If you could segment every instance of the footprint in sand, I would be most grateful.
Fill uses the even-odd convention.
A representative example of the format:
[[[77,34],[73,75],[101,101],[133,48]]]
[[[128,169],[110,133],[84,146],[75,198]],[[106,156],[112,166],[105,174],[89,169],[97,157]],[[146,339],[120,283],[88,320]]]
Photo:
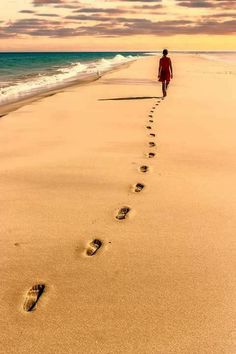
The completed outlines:
[[[87,256],[91,256],[95,255],[98,250],[102,245],[102,242],[100,240],[96,239],[95,239],[91,242],[90,242],[86,251]]]
[[[23,308],[26,312],[31,312],[35,307],[39,299],[43,293],[45,289],[45,285],[43,284],[36,284],[38,285],[34,285],[27,293],[25,301]]]
[[[149,147],[155,147],[157,145],[153,142],[149,142]]]
[[[134,192],[138,193],[142,191],[144,188],[145,187],[144,184],[140,183],[137,183],[134,188]]]
[[[153,120],[149,120],[150,124],[151,123],[155,122]]]
[[[154,110],[151,110],[150,113],[154,113]]]
[[[150,136],[155,137],[156,135],[154,133],[150,133]]]
[[[152,115],[147,116],[150,118],[151,118],[154,116]]]
[[[140,171],[143,173],[144,173],[148,172],[149,168],[148,166],[144,165],[140,167]]]
[[[155,157],[155,153],[149,153],[148,156],[148,158],[154,158]]]
[[[130,211],[130,208],[128,207],[124,207],[119,210],[117,216],[116,214],[116,219],[121,220],[127,219],[126,218],[127,216]]]
[[[151,126],[146,126],[147,129],[152,129]]]

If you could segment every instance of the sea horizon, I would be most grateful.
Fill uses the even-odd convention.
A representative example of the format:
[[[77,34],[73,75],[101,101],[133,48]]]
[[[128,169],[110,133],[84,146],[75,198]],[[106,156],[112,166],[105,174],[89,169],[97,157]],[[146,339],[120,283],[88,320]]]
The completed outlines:
[[[152,50],[46,50],[48,51],[40,50],[18,50],[4,51],[0,50],[0,54],[3,53],[80,53],[84,52],[89,53],[98,53],[96,52],[105,53],[109,53],[124,52],[128,53],[133,52],[162,52],[163,49],[154,49]],[[217,52],[236,53],[236,50],[227,50],[221,49],[213,50],[207,49],[203,50],[197,49],[186,50],[182,49],[183,50],[176,49],[172,49],[174,50],[169,50],[170,53],[184,52],[188,53],[195,52],[213,52],[211,53]]]

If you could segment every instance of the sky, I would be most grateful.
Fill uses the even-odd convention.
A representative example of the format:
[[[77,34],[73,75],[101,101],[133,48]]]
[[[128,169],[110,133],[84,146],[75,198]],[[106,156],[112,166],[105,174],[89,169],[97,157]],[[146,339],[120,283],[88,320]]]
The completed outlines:
[[[90,51],[129,50],[160,50],[165,47],[171,50],[236,50],[236,0],[118,0],[1,0],[0,7],[0,51],[77,51],[86,50]]]

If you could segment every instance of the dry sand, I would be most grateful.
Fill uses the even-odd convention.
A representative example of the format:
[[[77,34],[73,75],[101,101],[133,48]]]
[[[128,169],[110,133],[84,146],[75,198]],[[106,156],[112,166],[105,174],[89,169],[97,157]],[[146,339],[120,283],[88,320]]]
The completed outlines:
[[[234,88],[236,69],[234,65],[208,60],[196,56],[176,55],[171,57],[174,63],[175,76],[165,100],[160,100],[161,88],[156,81],[156,57],[150,57],[138,60],[129,67],[106,75],[101,80],[84,86],[67,88],[61,93],[24,106],[0,119],[1,162],[0,167],[0,277],[1,281],[0,298],[0,353],[70,354],[83,353],[187,353],[203,353],[236,354],[236,261],[235,202],[236,197],[235,176],[236,129]],[[38,283],[46,286],[32,312],[26,312],[37,297],[37,288],[29,290]],[[123,207],[130,207],[130,211],[124,220],[116,220],[117,211]],[[133,187],[137,182],[146,185],[140,193],[134,193]],[[92,257],[100,244],[89,245],[95,238],[103,244]],[[144,164],[150,168],[143,174],[139,169]],[[155,152],[154,158],[146,157],[149,152]],[[149,147],[149,142],[155,142],[156,147]],[[149,115],[154,106],[153,120]]]

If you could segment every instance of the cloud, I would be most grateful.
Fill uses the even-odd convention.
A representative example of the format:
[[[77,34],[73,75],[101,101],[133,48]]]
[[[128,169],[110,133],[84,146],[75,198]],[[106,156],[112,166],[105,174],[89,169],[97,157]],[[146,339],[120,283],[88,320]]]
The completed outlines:
[[[236,18],[236,13],[232,13],[228,12],[230,13],[221,13],[213,14],[207,17],[222,18],[227,17]]]
[[[176,0],[176,4],[183,7],[196,8],[217,8],[232,9],[236,7],[236,1],[234,0],[229,0],[231,1],[225,0],[204,0],[200,1],[192,0]]]
[[[177,4],[180,6],[186,7],[197,8],[207,8],[216,6],[211,2],[207,1],[182,1],[177,0]]]
[[[32,10],[22,10],[20,11],[19,12],[19,13],[30,14],[32,14],[36,12]]]
[[[33,5],[36,6],[42,6],[50,4],[63,4],[64,2],[64,0],[33,0]]]
[[[127,13],[127,11],[126,9],[112,8],[92,8],[94,7],[88,8],[83,8],[82,6],[82,8],[75,10],[72,12],[79,13],[99,13],[112,14],[116,14]]]
[[[65,17],[66,19],[80,21],[104,21],[104,22],[112,20],[111,19],[111,18],[106,16],[98,15],[89,15],[79,14],[77,15],[70,15]]]
[[[182,7],[191,8],[205,8],[205,15],[188,15],[188,17],[177,17],[171,20],[172,16],[167,20],[163,20],[170,15],[158,9],[162,8],[162,0],[120,0],[119,6],[102,7],[101,2],[99,7],[86,5],[77,1],[65,0],[33,0],[34,6],[52,5],[53,13],[51,14],[46,11],[36,14],[32,9],[19,11],[23,14],[32,14],[32,18],[16,20],[5,24],[1,23],[0,30],[1,38],[16,37],[24,35],[33,36],[44,36],[53,38],[68,37],[92,36],[97,37],[112,37],[142,35],[167,36],[173,36],[179,34],[193,35],[196,34],[233,34],[236,30],[236,26],[232,11],[228,11],[229,3],[236,3],[235,0],[228,1],[226,0],[176,0],[176,4]],[[62,18],[56,13],[58,8],[72,9],[69,11],[65,11],[68,15]],[[153,16],[160,12],[162,16]],[[218,11],[212,11],[215,7]],[[122,3],[126,5],[121,6]]]
[[[15,34],[13,33],[8,33],[4,30],[6,29],[2,27],[2,29],[0,26],[0,37],[1,39],[14,38],[15,36]]]
[[[56,8],[71,9],[77,9],[81,6],[80,5],[78,2],[74,2],[68,3],[61,2],[53,5],[55,9]]]
[[[217,19],[204,19],[197,22],[189,20],[152,21],[147,19],[137,18],[119,17],[112,19],[108,17],[95,15],[93,16],[82,15],[68,16],[63,20],[65,21],[40,18],[18,20],[9,24],[4,27],[0,27],[0,33],[5,37],[14,35],[15,36],[23,35],[57,37],[87,36],[108,37],[115,37],[124,36],[143,35],[170,36],[180,34],[229,34],[235,32],[236,24],[235,20],[218,21]],[[99,21],[95,26],[91,21]],[[79,21],[76,27],[77,20]],[[70,23],[71,18],[73,21]]]
[[[45,17],[61,17],[57,14],[52,14],[54,13],[51,14],[47,13],[44,13],[40,14],[36,14],[36,16]]]
[[[162,4],[156,4],[154,5],[144,5],[134,6],[135,9],[142,9],[146,10],[144,9],[152,10],[159,9],[163,7]]]
[[[31,32],[31,36],[45,36],[53,38],[70,37],[77,36],[80,34],[78,30],[73,28],[64,28],[60,27],[62,28],[52,29],[48,28],[42,29],[44,28],[38,29],[37,29]]]

